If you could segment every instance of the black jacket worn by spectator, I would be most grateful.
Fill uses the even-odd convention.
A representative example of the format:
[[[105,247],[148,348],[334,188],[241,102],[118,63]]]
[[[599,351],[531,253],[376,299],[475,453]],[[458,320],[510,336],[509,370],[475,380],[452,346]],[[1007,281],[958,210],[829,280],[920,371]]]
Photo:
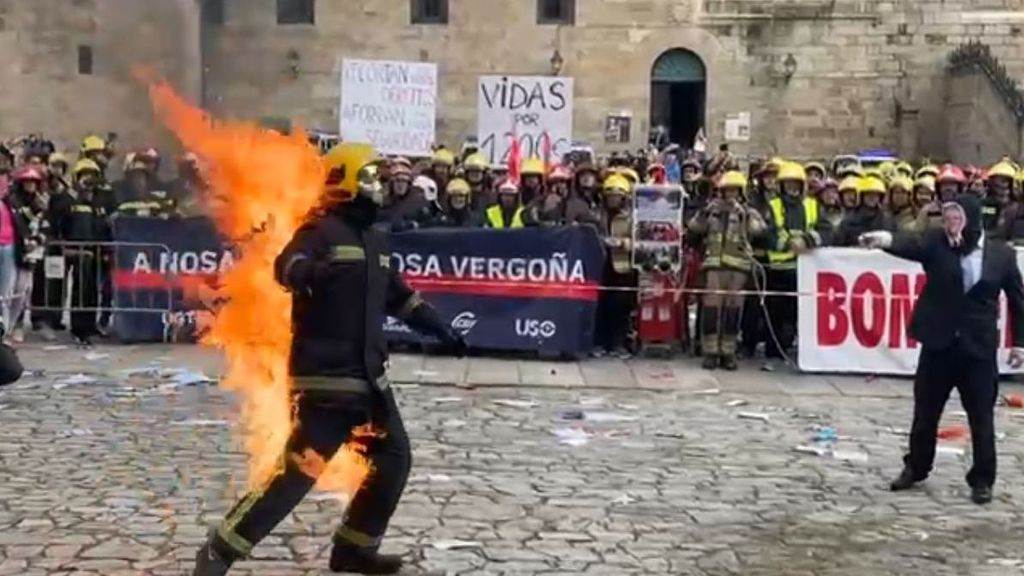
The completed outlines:
[[[275,262],[275,275],[279,282],[293,293],[293,337],[290,356],[290,373],[297,377],[317,376],[363,380],[377,385],[384,376],[387,348],[382,326],[387,315],[399,318],[415,329],[437,338],[449,346],[465,346],[463,342],[414,291],[410,289],[392,266],[386,235],[371,225],[376,218],[373,208],[360,207],[361,198],[355,202],[323,212],[299,230]]]
[[[384,223],[387,230],[395,232],[401,232],[417,228],[428,203],[421,193],[411,187],[401,198],[395,199],[393,203],[380,210],[379,222]]]
[[[915,306],[909,332],[925,349],[942,350],[958,342],[970,354],[979,359],[994,358],[998,347],[999,292],[1005,292],[1009,308],[1009,328],[1013,338],[1013,347],[1024,347],[1024,289],[1014,250],[1004,243],[994,239],[984,240],[981,277],[971,289],[965,292],[960,252],[951,246],[943,229],[930,229],[918,234],[897,234],[887,252],[901,258],[918,262],[922,265],[927,276],[925,287]],[[963,242],[970,246],[976,245],[982,232],[980,204],[977,200],[960,200],[965,206],[969,222]]]
[[[96,242],[108,240],[110,231],[106,219],[106,210],[100,203],[84,199],[81,192],[73,191],[68,191],[52,197],[50,207],[51,228],[57,239],[68,242]]]
[[[855,211],[843,217],[838,228],[830,239],[823,236],[823,244],[841,247],[853,247],[858,246],[860,236],[865,233],[873,231],[884,231],[895,232],[895,224],[891,217],[881,208],[869,208],[862,206]]]

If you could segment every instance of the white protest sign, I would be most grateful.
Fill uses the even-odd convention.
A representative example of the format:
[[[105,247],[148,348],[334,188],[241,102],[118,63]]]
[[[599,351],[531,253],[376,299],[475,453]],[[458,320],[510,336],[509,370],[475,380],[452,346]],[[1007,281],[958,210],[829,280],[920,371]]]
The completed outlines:
[[[543,158],[548,151],[552,162],[560,161],[562,155],[570,151],[572,146],[573,120],[573,79],[565,77],[525,76],[481,76],[478,85],[478,119],[477,132],[480,149],[492,163],[507,163],[514,133],[519,140],[522,158]]]
[[[802,371],[886,374],[914,374],[921,347],[908,335],[913,306],[925,283],[925,275],[920,265],[881,252],[850,248],[825,248],[801,255],[798,264],[798,291],[801,295],[798,305],[799,364]],[[1003,298],[998,325],[1000,332],[999,368],[1002,373],[1017,372],[1008,366],[1009,333],[1006,329],[1006,306]],[[1024,251],[1017,251],[1018,266],[1024,265]]]
[[[372,143],[383,154],[417,156],[429,156],[435,139],[437,80],[437,65],[432,63],[346,59],[342,62],[340,132],[344,141]]]

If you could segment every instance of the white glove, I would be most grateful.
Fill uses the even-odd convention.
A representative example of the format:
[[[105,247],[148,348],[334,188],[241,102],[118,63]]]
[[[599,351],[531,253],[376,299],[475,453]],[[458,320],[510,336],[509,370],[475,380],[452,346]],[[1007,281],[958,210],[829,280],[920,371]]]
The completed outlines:
[[[860,235],[858,240],[860,245],[863,247],[873,249],[885,249],[890,247],[893,242],[893,237],[892,233],[885,231],[872,231]]]
[[[1024,365],[1024,349],[1018,348],[1012,348],[1010,351],[1008,361],[1009,364],[1012,369],[1017,369]]]

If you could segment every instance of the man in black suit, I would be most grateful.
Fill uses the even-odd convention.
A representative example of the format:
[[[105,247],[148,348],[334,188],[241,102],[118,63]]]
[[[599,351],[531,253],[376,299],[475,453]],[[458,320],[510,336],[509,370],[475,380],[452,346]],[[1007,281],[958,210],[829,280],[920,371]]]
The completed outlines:
[[[990,503],[996,474],[994,415],[999,376],[997,363],[999,300],[1000,292],[1005,292],[1009,306],[1008,326],[1014,340],[1009,362],[1015,368],[1024,363],[1024,289],[1014,250],[1003,243],[984,238],[980,200],[976,197],[964,195],[942,206],[943,229],[931,229],[919,234],[893,235],[887,232],[871,232],[861,235],[861,245],[882,249],[895,256],[921,263],[928,279],[913,312],[909,333],[922,344],[914,385],[914,418],[910,435],[910,449],[904,460],[904,470],[890,485],[892,491],[905,490],[924,480],[931,471],[935,455],[938,424],[952,389],[957,388],[968,417],[972,438],[974,463],[966,479],[971,488],[971,500],[978,504]]]

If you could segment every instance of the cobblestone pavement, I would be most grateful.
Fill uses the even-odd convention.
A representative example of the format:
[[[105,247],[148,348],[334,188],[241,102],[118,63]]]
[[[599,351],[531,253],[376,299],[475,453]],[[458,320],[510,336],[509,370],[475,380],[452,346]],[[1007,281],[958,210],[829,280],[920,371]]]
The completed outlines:
[[[1024,575],[1021,473],[1024,469],[1024,411],[999,410],[1001,473],[996,502],[984,509],[970,504],[962,479],[970,452],[962,442],[944,443],[935,475],[919,490],[897,495],[884,491],[886,480],[897,471],[910,411],[907,382],[744,372],[726,375],[702,373],[691,361],[563,364],[510,362],[519,383],[496,381],[492,360],[450,361],[405,356],[396,358],[394,373],[422,382],[399,387],[399,398],[414,444],[414,473],[384,547],[413,559],[411,574],[568,574],[785,575]],[[177,387],[150,377],[127,379],[117,371],[156,360],[166,366],[190,365],[215,373],[218,358],[197,348],[102,348],[87,359],[80,350],[25,350],[28,367],[47,371],[0,391],[0,575],[73,574],[187,574],[196,547],[238,494],[244,462],[229,434],[233,398],[214,386]],[[313,494],[234,574],[280,576],[324,574],[329,536],[342,511],[331,495]],[[795,452],[796,445],[814,445],[815,426],[834,426],[840,436],[831,455]],[[454,371],[475,388],[430,383]],[[97,382],[73,383],[67,376],[81,371]],[[964,419],[953,403],[946,423]]]

